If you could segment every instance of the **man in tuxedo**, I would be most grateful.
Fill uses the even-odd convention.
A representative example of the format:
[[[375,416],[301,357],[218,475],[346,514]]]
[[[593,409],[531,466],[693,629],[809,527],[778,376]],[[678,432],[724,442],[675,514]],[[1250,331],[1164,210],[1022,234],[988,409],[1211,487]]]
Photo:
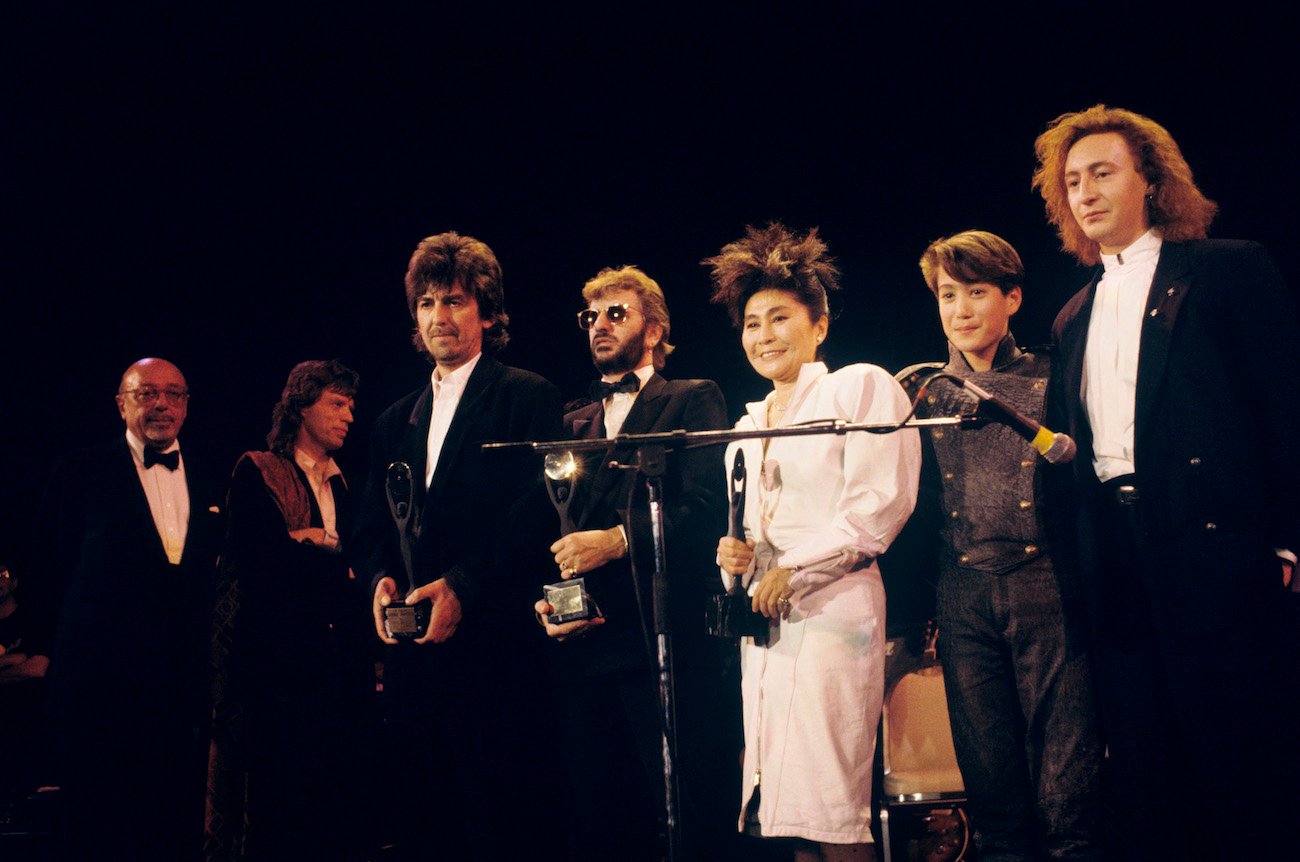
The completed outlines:
[[[540,458],[530,452],[483,451],[486,442],[554,439],[559,430],[560,403],[557,389],[538,375],[502,364],[492,357],[508,340],[501,269],[492,250],[480,240],[450,232],[423,239],[413,254],[406,277],[407,306],[416,325],[414,342],[435,366],[427,383],[385,410],[373,428],[370,470],[354,542],[361,566],[371,578],[375,630],[385,643],[384,702],[390,735],[388,753],[376,766],[394,815],[391,827],[403,858],[511,858],[534,850],[545,811],[536,795],[541,774],[527,766],[528,752],[545,741],[533,718],[541,691],[540,638],[523,607],[541,567],[550,564],[540,549],[555,531],[555,517],[542,491]],[[409,593],[397,519],[391,512],[386,488],[390,464],[409,467],[413,497],[405,527],[412,572]],[[385,626],[385,608],[403,602],[428,608],[428,622],[416,638],[397,641]]]
[[[49,674],[49,698],[58,776],[66,803],[64,850],[71,859],[197,859],[202,828],[205,731],[209,707],[208,654],[212,583],[220,525],[215,488],[190,450],[182,452],[178,437],[187,415],[189,393],[183,373],[167,360],[153,358],[138,360],[124,373],[116,399],[126,434],[106,444],[70,454],[55,469],[37,516],[32,579],[47,612],[56,620]]]
[[[635,463],[630,446],[592,452],[584,459],[570,510],[576,529],[549,546],[561,578],[581,577],[600,614],[593,619],[544,626],[554,641],[550,650],[551,677],[572,807],[571,859],[603,859],[614,845],[625,859],[659,859],[656,813],[665,810],[651,593],[654,559],[644,480],[634,471],[612,468],[608,462]],[[712,554],[716,536],[725,531],[726,496],[719,448],[672,451],[664,481],[666,550],[677,713],[677,769],[688,858],[726,859],[734,852],[734,812],[738,803],[738,685],[733,661],[729,687],[724,668],[723,642],[704,633],[706,595],[721,588]],[[602,377],[591,386],[591,400],[563,417],[566,438],[611,438],[619,434],[711,430],[727,427],[725,400],[715,383],[705,380],[668,380],[658,374],[671,350],[668,309],[660,285],[633,266],[603,270],[583,287],[588,307],[577,315],[587,333],[592,360]],[[543,619],[554,609],[543,600],[535,607]]]
[[[1099,697],[1119,823],[1116,852],[1122,858],[1269,859],[1293,842],[1284,812],[1296,811],[1295,658],[1279,650],[1296,618],[1287,589],[1300,545],[1300,457],[1291,441],[1300,421],[1300,404],[1294,396],[1296,303],[1265,250],[1256,243],[1204,239],[1216,206],[1201,194],[1174,140],[1160,124],[1131,112],[1099,105],[1057,118],[1037,140],[1038,169],[1034,179],[1067,251],[1096,268],[1090,282],[1062,308],[1053,330],[1062,357],[1054,366],[1057,401],[1080,453],[1074,463],[1082,501],[1079,548],[1090,606]]]

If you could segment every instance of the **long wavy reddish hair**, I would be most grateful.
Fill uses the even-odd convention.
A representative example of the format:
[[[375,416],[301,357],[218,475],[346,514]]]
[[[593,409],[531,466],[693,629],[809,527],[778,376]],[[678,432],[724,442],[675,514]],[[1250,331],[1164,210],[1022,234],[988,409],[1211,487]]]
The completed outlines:
[[[1163,239],[1178,241],[1203,238],[1218,209],[1217,204],[1205,197],[1195,184],[1192,173],[1177,144],[1166,129],[1151,119],[1130,111],[1098,104],[1083,111],[1063,114],[1052,121],[1035,142],[1035,153],[1038,165],[1031,184],[1043,196],[1049,221],[1056,226],[1064,249],[1086,265],[1099,262],[1099,245],[1085,235],[1071,211],[1064,176],[1068,152],[1077,141],[1089,135],[1115,131],[1125,139],[1144,179],[1155,188],[1147,200],[1148,224],[1159,229]]]

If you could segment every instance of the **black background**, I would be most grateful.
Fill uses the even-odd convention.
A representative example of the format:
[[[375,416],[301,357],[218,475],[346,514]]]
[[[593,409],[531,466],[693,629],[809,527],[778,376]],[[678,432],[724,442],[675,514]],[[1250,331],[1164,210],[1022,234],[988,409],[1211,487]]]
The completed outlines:
[[[831,365],[870,360],[891,369],[944,355],[942,331],[915,262],[929,240],[972,226],[996,231],[1018,247],[1027,266],[1026,304],[1014,328],[1023,344],[1045,341],[1052,317],[1086,275],[1062,254],[1030,184],[1033,139],[1057,114],[1105,101],[1151,115],[1174,133],[1206,193],[1223,207],[1211,235],[1257,239],[1269,245],[1292,286],[1300,283],[1294,219],[1300,182],[1295,29],[1280,8],[1221,3],[1212,14],[1165,4],[1171,18],[1132,4],[848,4],[565,6],[297,4],[300,8],[161,3],[114,8],[8,3],[0,36],[4,90],[4,283],[0,290],[0,337],[5,353],[0,555],[21,556],[30,512],[57,452],[122,431],[112,397],[123,369],[142,355],[164,356],[182,367],[194,392],[183,440],[225,464],[262,443],[286,371],[299,359],[339,357],[362,373],[357,426],[339,461],[359,478],[368,424],[386,404],[420,384],[428,368],[413,350],[400,280],[418,239],[450,228],[484,239],[502,260],[513,340],[505,361],[541,372],[572,398],[592,375],[585,340],[573,322],[582,282],[604,266],[636,262],[664,286],[674,318],[671,375],[717,378],[734,414],[763,393],[720,309],[707,305],[708,279],[698,262],[753,224],[778,219],[797,229],[818,225],[845,273],[828,344]]]

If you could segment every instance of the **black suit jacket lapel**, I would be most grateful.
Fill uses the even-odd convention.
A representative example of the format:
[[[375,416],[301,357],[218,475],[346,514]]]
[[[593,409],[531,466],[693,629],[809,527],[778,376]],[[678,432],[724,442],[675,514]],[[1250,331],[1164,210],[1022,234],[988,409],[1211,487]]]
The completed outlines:
[[[1082,381],[1091,314],[1101,270],[1097,268],[1090,282],[1082,289],[1080,306],[1061,331],[1060,344],[1060,356],[1063,405],[1068,423],[1068,429],[1082,453],[1076,461],[1076,465],[1082,465],[1087,461],[1087,473],[1091,473],[1091,434],[1083,399]]]
[[[664,379],[655,373],[647,381],[640,391],[620,430],[620,433],[637,434],[649,431],[668,404],[668,396]]]
[[[586,529],[590,527],[589,519],[592,515],[593,492],[597,477],[603,472],[608,472],[609,449],[583,451],[575,454],[582,465],[582,470],[576,483],[570,508],[571,516],[577,529]],[[585,440],[605,439],[603,403],[594,402],[566,415],[566,436],[572,439]],[[573,415],[579,412],[585,415]]]
[[[1141,331],[1137,374],[1134,436],[1136,448],[1150,422],[1159,391],[1164,379],[1164,371],[1168,360],[1178,313],[1190,287],[1190,265],[1186,245],[1166,241],[1162,246],[1159,259],[1148,296]]]
[[[1077,414],[1071,417],[1074,422],[1086,421],[1082,401],[1082,380],[1092,308],[1095,300],[1096,289],[1100,276],[1096,274],[1086,288],[1088,294],[1073,321],[1068,325],[1065,336],[1069,343],[1065,353],[1067,360],[1064,378],[1072,414]]]
[[[351,539],[355,513],[349,487],[344,477],[340,475],[330,480],[335,507],[336,531],[346,545]]]
[[[209,518],[214,515],[207,510],[208,497],[203,479],[201,462],[197,463],[188,455],[183,455],[185,462],[186,492],[188,496],[189,516],[186,531],[186,537],[181,559],[183,563],[187,561],[192,553],[199,549],[212,546],[205,534]]]
[[[601,405],[597,404],[593,413],[585,417],[577,417],[572,420],[570,431],[571,439],[597,439],[605,436],[604,431],[604,411]]]
[[[432,403],[433,398],[431,385],[427,385],[413,404],[406,421],[395,459],[404,462],[411,468],[412,477],[414,509],[417,513],[423,504],[426,493],[424,477],[427,459],[427,441],[431,423]]]

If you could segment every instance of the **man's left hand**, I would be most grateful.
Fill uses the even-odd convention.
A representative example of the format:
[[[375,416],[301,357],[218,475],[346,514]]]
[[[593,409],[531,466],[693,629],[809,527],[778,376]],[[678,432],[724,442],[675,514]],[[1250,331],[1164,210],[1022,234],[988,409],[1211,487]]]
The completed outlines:
[[[430,619],[425,635],[415,640],[416,644],[435,643],[443,643],[451,637],[462,617],[462,608],[459,599],[444,577],[413,590],[405,598],[405,604],[412,605],[424,600],[431,601]]]
[[[628,547],[618,526],[603,530],[590,530],[571,533],[561,538],[550,547],[562,578],[567,579],[598,568],[625,555]]]

